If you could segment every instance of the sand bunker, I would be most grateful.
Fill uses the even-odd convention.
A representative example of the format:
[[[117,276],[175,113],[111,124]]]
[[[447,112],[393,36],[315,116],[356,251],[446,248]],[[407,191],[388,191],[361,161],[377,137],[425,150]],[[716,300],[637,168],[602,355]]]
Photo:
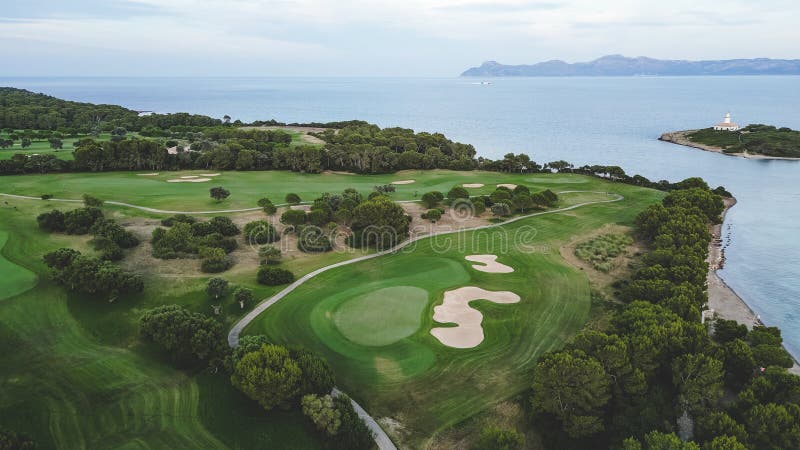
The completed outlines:
[[[290,206],[290,209],[295,210],[300,210],[305,211],[307,212],[311,210],[311,205],[306,205],[308,204],[304,205],[294,205]]]
[[[396,185],[403,185],[415,183],[415,180],[398,180],[400,181],[395,181],[391,182],[391,184]]]
[[[511,190],[515,189],[518,186],[515,184],[497,184],[497,187],[503,187],[507,188]]]
[[[468,286],[445,292],[442,305],[434,307],[433,321],[444,323],[456,323],[457,327],[433,328],[430,333],[444,345],[455,348],[472,348],[480,344],[484,338],[483,330],[481,324],[483,316],[480,312],[470,307],[469,303],[474,300],[487,300],[495,303],[504,304],[518,303],[521,299],[517,294],[507,291],[489,291],[473,286]]]
[[[202,177],[213,177],[221,175],[220,173],[214,173],[210,174],[201,174]]]
[[[468,261],[480,263],[483,265],[473,264],[472,268],[479,271],[490,273],[510,273],[514,271],[513,267],[497,262],[496,259],[499,258],[495,255],[490,255],[469,255],[464,257]]]
[[[461,185],[466,188],[479,188],[484,187],[484,184],[480,183],[469,183]]]
[[[198,176],[194,175],[191,175],[187,176],[183,176],[179,177],[182,179],[190,179],[201,178]]]
[[[145,173],[141,174],[136,174],[139,176],[157,176],[160,174],[158,173]]]
[[[190,179],[181,178],[177,179],[171,179],[166,181],[172,183],[183,182],[204,182],[211,181],[211,178],[192,178]]]

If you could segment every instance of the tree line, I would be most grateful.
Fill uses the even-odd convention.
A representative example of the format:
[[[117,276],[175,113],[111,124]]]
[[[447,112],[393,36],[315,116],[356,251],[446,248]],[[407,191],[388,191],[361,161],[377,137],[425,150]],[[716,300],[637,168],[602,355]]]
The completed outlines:
[[[706,260],[710,239],[709,224],[719,223],[724,206],[720,197],[698,178],[678,183],[681,187],[669,193],[660,204],[651,206],[637,216],[635,230],[650,247],[631,279],[617,286],[624,304],[614,313],[610,325],[604,329],[583,331],[563,349],[542,355],[534,370],[530,401],[537,428],[548,448],[622,448],[627,450],[694,449],[800,448],[800,378],[787,372],[793,361],[781,346],[782,340],[778,328],[757,326],[751,330],[732,321],[714,320],[710,326],[701,323],[701,313],[708,299],[705,285],[708,268]]]

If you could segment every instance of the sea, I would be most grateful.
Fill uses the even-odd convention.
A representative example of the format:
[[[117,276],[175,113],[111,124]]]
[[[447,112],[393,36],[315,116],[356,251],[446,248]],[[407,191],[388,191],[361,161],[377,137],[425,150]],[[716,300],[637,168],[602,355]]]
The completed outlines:
[[[738,124],[763,123],[800,129],[800,76],[522,78],[273,78],[8,78],[0,75],[0,86],[13,86],[76,101],[117,104],[134,109],[164,113],[181,111],[220,117],[226,114],[243,121],[274,119],[285,122],[319,122],[360,119],[381,125],[406,127],[421,131],[438,131],[457,141],[474,144],[479,155],[498,159],[508,152],[525,152],[541,163],[561,159],[577,164],[621,165],[629,174],[641,174],[651,179],[676,181],[693,175],[705,178],[713,187],[724,185],[739,201],[729,213],[723,228],[727,261],[720,275],[767,324],[781,327],[787,348],[796,357],[800,356],[800,161],[752,160],[707,152],[658,141],[662,132],[708,127],[720,121],[728,111]]]

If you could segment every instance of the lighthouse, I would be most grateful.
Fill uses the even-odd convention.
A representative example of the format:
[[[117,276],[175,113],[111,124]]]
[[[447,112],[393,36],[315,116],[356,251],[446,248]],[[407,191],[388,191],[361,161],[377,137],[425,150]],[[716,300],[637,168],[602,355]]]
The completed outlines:
[[[719,131],[736,131],[741,128],[735,123],[731,122],[731,115],[728,111],[725,116],[722,123],[717,123],[719,124],[714,125],[713,129]]]

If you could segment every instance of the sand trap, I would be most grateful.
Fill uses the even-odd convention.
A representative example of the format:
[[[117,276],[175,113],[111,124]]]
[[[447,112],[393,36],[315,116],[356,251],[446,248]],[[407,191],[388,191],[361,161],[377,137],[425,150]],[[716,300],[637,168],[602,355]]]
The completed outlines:
[[[214,173],[210,174],[201,174],[202,177],[213,177],[221,175],[220,173]]]
[[[507,188],[511,190],[515,189],[518,186],[515,184],[497,184],[497,187],[503,187]]]
[[[433,328],[430,333],[444,345],[455,348],[472,348],[483,342],[484,336],[481,324],[483,316],[480,312],[470,307],[469,302],[482,299],[501,304],[509,304],[518,303],[521,299],[517,294],[507,291],[488,291],[477,287],[469,286],[445,292],[442,305],[436,306],[434,310],[433,320],[442,323],[456,323],[457,327]]]
[[[171,179],[166,181],[172,183],[183,182],[204,182],[211,181],[211,178],[197,178],[187,179],[182,178],[178,179]]]
[[[307,212],[311,210],[311,205],[293,205],[289,208],[293,210],[298,210],[307,211]]]
[[[480,188],[485,186],[484,184],[480,183],[470,183],[466,184],[461,185],[466,188]]]
[[[468,261],[479,263],[483,265],[473,264],[472,268],[479,271],[490,273],[509,273],[514,272],[514,268],[496,261],[498,257],[495,255],[469,255],[464,257]]]
[[[200,178],[200,177],[195,175],[192,175],[188,176],[183,176],[179,177],[182,179],[193,179]]]
[[[398,180],[400,181],[395,181],[391,182],[391,184],[396,185],[403,185],[415,183],[415,180]]]
[[[141,174],[136,174],[139,176],[157,176],[160,174],[158,173],[145,173]]]

